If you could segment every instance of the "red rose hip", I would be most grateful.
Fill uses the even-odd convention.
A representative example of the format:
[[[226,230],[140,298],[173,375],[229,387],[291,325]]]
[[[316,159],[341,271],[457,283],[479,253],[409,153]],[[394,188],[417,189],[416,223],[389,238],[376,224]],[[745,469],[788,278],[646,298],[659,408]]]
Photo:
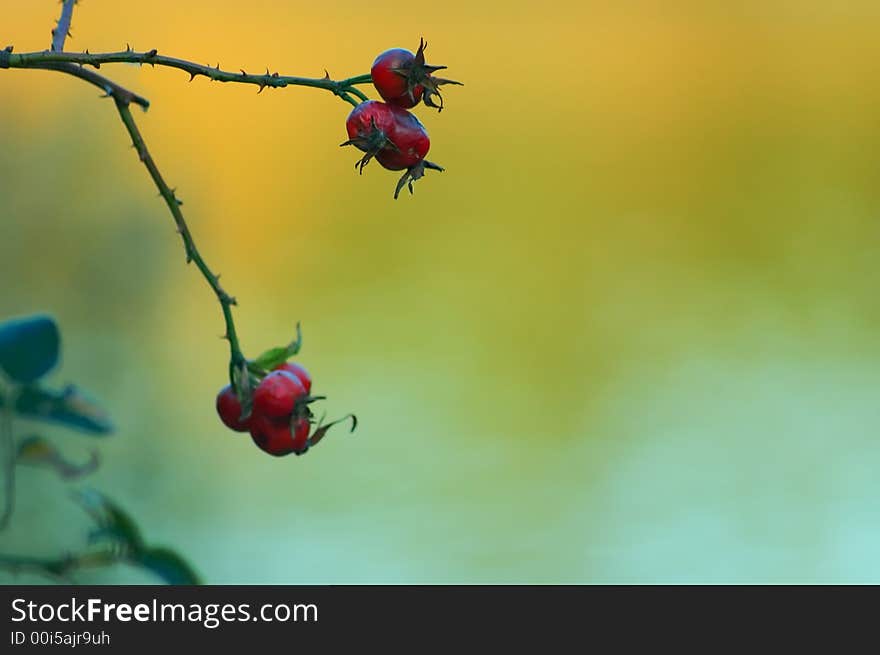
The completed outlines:
[[[298,378],[302,384],[307,394],[310,393],[312,385],[312,380],[310,375],[306,369],[302,365],[295,362],[285,362],[274,369],[280,371],[285,371],[292,374]]]
[[[339,145],[344,146],[353,145],[362,151],[366,153],[354,166],[362,173],[363,169],[376,154],[386,148],[391,149],[397,148],[390,140],[389,136],[394,128],[395,118],[395,108],[383,102],[371,100],[362,103],[355,107],[346,119],[346,128],[349,140]]]
[[[299,399],[306,396],[307,392],[297,376],[286,371],[273,371],[264,378],[257,387],[253,395],[253,414],[271,418],[278,419],[291,416]]]
[[[419,49],[415,54],[402,48],[389,49],[378,56],[371,67],[371,77],[375,87],[386,102],[405,108],[415,107],[422,99],[427,106],[443,110],[443,101],[438,87],[447,84],[462,85],[452,80],[433,77],[432,73],[447,67],[443,66],[434,66],[426,64],[424,54],[427,44],[421,39]],[[435,94],[441,104],[435,104],[432,99]]]
[[[386,148],[376,153],[376,159],[384,167],[390,170],[401,170],[414,166],[423,160],[430,148],[430,139],[425,128],[416,116],[406,110],[394,109],[394,122],[389,137],[395,148]]]
[[[371,77],[374,85],[381,96],[388,102],[404,108],[414,107],[421,99],[425,88],[420,84],[415,84],[410,88],[408,71],[413,65],[415,57],[411,51],[401,48],[394,48],[381,53],[374,62],[371,69]]]
[[[226,385],[218,394],[216,400],[216,408],[222,422],[231,429],[238,432],[248,432],[250,425],[249,419],[241,421],[242,408],[237,396],[231,385]]]
[[[308,441],[311,425],[307,419],[302,418],[296,420],[294,424],[293,441],[294,452],[299,454],[308,449]]]
[[[297,443],[292,433],[289,419],[274,419],[258,414],[253,417],[250,430],[253,442],[262,450],[267,453],[279,457],[298,451]]]

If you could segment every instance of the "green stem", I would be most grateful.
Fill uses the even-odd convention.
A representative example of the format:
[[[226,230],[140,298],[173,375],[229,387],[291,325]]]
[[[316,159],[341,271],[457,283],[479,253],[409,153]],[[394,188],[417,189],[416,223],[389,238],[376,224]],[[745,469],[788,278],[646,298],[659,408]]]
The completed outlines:
[[[157,54],[156,50],[137,52],[130,49],[121,52],[96,54],[49,51],[14,54],[11,46],[0,52],[0,68],[19,68],[53,70],[76,76],[100,88],[113,98],[120,117],[128,132],[142,162],[145,166],[171,213],[184,244],[187,262],[194,262],[214,292],[220,303],[226,327],[225,337],[230,343],[230,359],[229,370],[230,382],[235,385],[235,371],[246,370],[247,364],[238,340],[231,308],[237,302],[219,285],[219,276],[213,273],[198,251],[180,208],[181,203],[164,180],[149,152],[129,108],[132,103],[148,109],[148,101],[83,66],[99,68],[102,64],[119,63],[145,64],[177,68],[190,74],[190,81],[202,75],[214,81],[258,85],[260,92],[265,88],[281,88],[289,86],[303,86],[328,90],[355,107],[369,98],[355,85],[370,83],[371,75],[364,74],[337,81],[328,78],[310,78],[269,73],[254,75],[244,72],[234,73],[184,60]]]
[[[124,560],[123,556],[108,550],[103,551],[91,552],[54,558],[43,558],[30,556],[8,555],[0,554],[0,568],[12,573],[31,572],[39,574],[54,580],[70,583],[69,574],[76,570],[91,567],[99,567],[108,566]]]
[[[236,300],[224,291],[219,282],[219,276],[213,273],[198,251],[180,208],[181,202],[164,180],[149,152],[145,142],[135,122],[127,103],[117,98],[115,100],[118,113],[130,136],[141,161],[144,165],[168,207],[176,224],[184,245],[187,263],[194,262],[214,292],[221,306],[226,327],[226,338],[230,345],[230,380],[232,370],[246,361],[242,353],[235,328],[231,307],[236,304]]]
[[[4,395],[5,401],[0,409],[0,439],[3,443],[4,457],[4,508],[3,513],[0,517],[0,532],[8,526],[14,510],[15,500],[15,476],[17,456],[13,430],[13,422],[14,408],[18,394],[16,388],[6,388]]]
[[[372,83],[372,78],[371,74],[363,74],[361,75],[347,78],[338,82],[340,85],[347,86],[352,86],[360,84],[365,84]]]
[[[150,105],[149,100],[123,87],[103,76],[92,71],[73,64],[65,63],[50,63],[34,68],[38,70],[49,70],[62,72],[84,80],[100,88],[107,96],[122,99],[126,102],[136,104],[147,110]]]
[[[281,75],[267,71],[263,74],[249,74],[244,71],[234,72],[221,70],[218,66],[212,67],[173,57],[158,54],[156,50],[141,52],[126,50],[112,53],[33,52],[9,55],[8,64],[9,68],[46,68],[61,64],[99,67],[104,64],[120,63],[145,64],[179,69],[188,73],[191,80],[198,76],[204,76],[214,81],[249,84],[264,88],[283,88],[289,86],[302,86],[329,90],[346,101],[351,102],[345,95],[350,93],[365,101],[367,97],[354,86],[371,82],[370,74],[361,75],[338,81],[328,78],[310,78],[298,76]]]

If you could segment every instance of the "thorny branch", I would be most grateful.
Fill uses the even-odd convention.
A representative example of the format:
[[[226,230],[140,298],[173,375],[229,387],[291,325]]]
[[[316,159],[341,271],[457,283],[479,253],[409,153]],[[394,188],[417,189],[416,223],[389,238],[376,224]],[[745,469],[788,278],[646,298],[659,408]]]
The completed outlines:
[[[62,5],[62,11],[58,22],[56,28],[52,30],[52,40],[51,51],[62,52],[66,37],[69,36],[71,22],[72,18],[73,8],[78,0],[63,0]]]
[[[219,276],[212,272],[198,251],[180,208],[182,202],[176,196],[174,190],[167,185],[150,154],[131,113],[128,103],[118,98],[114,98],[119,115],[131,138],[140,160],[144,164],[170,211],[183,241],[186,254],[187,263],[194,262],[215,293],[222,308],[227,330],[226,336],[230,344],[230,377],[234,368],[246,362],[240,348],[230,307],[236,304],[235,299],[228,295],[219,284]]]
[[[213,67],[159,54],[156,49],[140,52],[128,48],[124,51],[108,53],[80,53],[48,51],[16,54],[10,54],[8,60],[8,68],[46,68],[59,65],[91,66],[98,69],[102,64],[123,63],[168,67],[186,71],[190,76],[190,81],[199,76],[203,76],[213,81],[249,84],[259,86],[259,93],[266,88],[283,88],[289,86],[302,86],[328,90],[354,106],[360,103],[350,96],[354,95],[363,102],[368,98],[354,85],[367,83],[371,81],[370,75],[362,75],[336,81],[329,78],[329,74],[322,78],[311,78],[270,73],[268,68],[264,74],[250,74],[243,70],[233,72],[221,70],[218,65]]]
[[[180,208],[182,204],[172,188],[168,186],[151,156],[130,110],[132,102],[147,110],[149,101],[84,66],[91,66],[97,69],[103,64],[122,63],[158,65],[182,70],[190,74],[190,81],[201,75],[213,81],[251,84],[259,87],[258,93],[267,88],[283,88],[289,86],[302,86],[328,90],[355,107],[368,97],[355,86],[370,82],[370,75],[362,75],[333,81],[328,73],[322,78],[308,78],[267,72],[259,75],[221,70],[219,65],[212,67],[158,54],[157,50],[137,52],[128,47],[122,52],[96,54],[63,52],[64,41],[69,32],[73,8],[78,0],[63,0],[62,13],[53,35],[52,50],[14,55],[12,45],[0,51],[0,68],[24,68],[56,71],[75,76],[102,89],[108,97],[112,97],[120,117],[128,132],[139,157],[168,207],[183,241],[187,262],[194,262],[214,292],[221,306],[226,328],[225,337],[230,343],[230,381],[235,385],[236,371],[246,370],[247,361],[241,350],[236,332],[231,307],[237,303],[219,284],[219,275],[212,271],[199,253]]]

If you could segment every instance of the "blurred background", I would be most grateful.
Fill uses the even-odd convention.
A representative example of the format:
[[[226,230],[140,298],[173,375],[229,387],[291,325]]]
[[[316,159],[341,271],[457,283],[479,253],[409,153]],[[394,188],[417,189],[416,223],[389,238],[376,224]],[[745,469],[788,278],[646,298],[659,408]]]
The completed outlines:
[[[880,582],[880,361],[878,279],[880,188],[880,7],[875,1],[651,2],[478,3],[450,0],[441,6],[353,3],[85,0],[76,8],[68,50],[115,51],[130,45],[221,67],[340,78],[368,72],[376,53],[427,38],[429,60],[466,85],[445,90],[446,110],[415,109],[433,137],[430,158],[448,169],[417,182],[414,196],[391,197],[397,175],[371,164],[360,178],[352,169],[357,153],[339,148],[350,106],[320,90],[293,87],[256,94],[255,87],[194,80],[179,70],[113,65],[100,70],[152,100],[150,112],[135,114],[158,166],[178,193],[197,244],[239,303],[236,320],[248,356],[290,340],[297,320],[305,330],[302,356],[332,417],[354,410],[362,423],[353,437],[340,429],[306,457],[273,459],[221,425],[212,405],[228,368],[220,309],[197,269],[186,265],[170,216],[137,158],[110,101],[84,82],[48,71],[0,71],[0,317],[51,311],[64,329],[63,365],[52,380],[77,382],[97,396],[116,420],[119,433],[102,441],[48,429],[72,460],[100,446],[104,466],[82,484],[102,489],[138,517],[149,540],[177,547],[209,583]],[[3,550],[50,555],[79,545],[89,523],[50,472],[22,470],[14,527],[0,537]],[[5,1],[0,39],[20,52],[46,49],[60,8],[56,1]],[[82,582],[152,582],[139,571],[123,567],[78,576]]]

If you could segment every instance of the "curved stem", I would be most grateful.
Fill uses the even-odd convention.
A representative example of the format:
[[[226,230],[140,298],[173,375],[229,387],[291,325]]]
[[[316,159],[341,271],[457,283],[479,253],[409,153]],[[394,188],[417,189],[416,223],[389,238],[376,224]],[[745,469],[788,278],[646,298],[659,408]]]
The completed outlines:
[[[0,409],[0,440],[2,440],[4,453],[4,507],[0,522],[0,530],[4,530],[8,526],[14,510],[15,500],[15,480],[16,460],[17,456],[13,430],[13,421],[14,409],[18,394],[16,388],[8,388],[4,394],[5,401]]]
[[[104,91],[106,95],[139,105],[145,110],[149,108],[150,104],[149,100],[124,88],[111,80],[92,71],[73,64],[58,63],[54,64],[49,63],[35,67],[34,69],[58,71],[80,78],[96,86]]]
[[[170,211],[183,241],[187,263],[194,262],[214,292],[221,306],[226,327],[225,337],[230,343],[230,377],[233,369],[242,365],[246,361],[242,353],[235,328],[231,307],[236,304],[236,300],[224,291],[219,282],[219,275],[213,273],[197,249],[180,208],[182,203],[176,196],[174,190],[167,185],[150,154],[128,106],[123,100],[115,98],[116,106],[121,119],[131,138],[140,160],[144,164]]]
[[[360,84],[365,84],[372,83],[372,78],[371,74],[363,74],[353,77],[347,78],[338,82],[340,85],[347,86],[352,86]]]
[[[56,581],[71,584],[70,573],[79,569],[108,566],[124,560],[120,555],[109,550],[89,552],[52,558],[0,554],[0,568],[15,574],[23,572],[31,572],[39,574]]]
[[[188,72],[191,80],[203,75],[213,81],[249,84],[258,86],[261,92],[264,88],[283,88],[289,86],[304,86],[328,90],[344,99],[346,93],[351,93],[363,100],[367,99],[365,95],[354,87],[371,81],[371,77],[367,74],[336,81],[329,78],[311,78],[270,73],[267,68],[266,74],[249,74],[242,70],[238,72],[224,71],[218,67],[212,67],[173,57],[158,54],[156,50],[141,52],[127,50],[113,53],[88,53],[56,52],[50,51],[14,54],[9,55],[8,64],[9,68],[41,68],[61,64],[99,67],[103,64],[119,63],[144,64],[174,68]]]
[[[297,76],[284,76],[267,71],[261,75],[248,74],[243,70],[238,73],[223,71],[218,66],[212,67],[158,54],[156,50],[137,52],[130,49],[121,52],[96,54],[49,51],[14,54],[11,46],[0,52],[0,68],[21,68],[54,70],[75,76],[97,86],[114,99],[118,113],[129,134],[141,160],[168,207],[183,241],[188,263],[193,261],[214,292],[221,306],[226,328],[225,337],[230,343],[229,381],[234,385],[237,372],[246,371],[247,361],[242,352],[236,332],[231,307],[237,303],[219,284],[219,275],[213,273],[197,249],[180,208],[181,203],[171,188],[167,185],[150,154],[130,110],[130,103],[138,104],[147,110],[150,101],[83,67],[88,65],[98,68],[103,64],[116,63],[149,64],[179,69],[189,73],[191,82],[196,76],[204,76],[214,81],[250,84],[258,86],[261,93],[265,88],[281,88],[289,86],[303,86],[328,90],[355,107],[369,98],[355,86],[371,82],[369,73],[336,81],[327,76],[323,78],[309,78]]]

